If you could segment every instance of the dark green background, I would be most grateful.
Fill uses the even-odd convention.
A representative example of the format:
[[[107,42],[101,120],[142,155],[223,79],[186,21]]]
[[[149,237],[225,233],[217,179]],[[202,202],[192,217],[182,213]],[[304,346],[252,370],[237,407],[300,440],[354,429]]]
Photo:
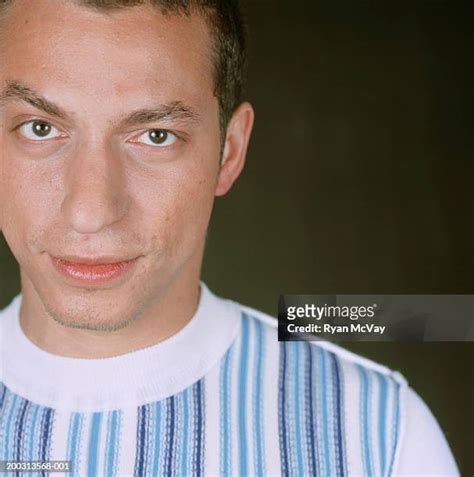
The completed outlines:
[[[437,1],[413,2],[340,2],[266,1],[250,0],[244,3],[249,30],[250,64],[247,96],[256,108],[256,123],[244,172],[230,195],[217,201],[209,236],[204,267],[204,279],[215,292],[276,315],[278,294],[384,293],[392,294],[472,293],[472,102],[472,13],[468,2]],[[430,407],[446,433],[463,475],[473,475],[473,343],[348,343],[346,347],[401,371]],[[0,242],[0,309],[20,290],[16,267],[4,244]]]

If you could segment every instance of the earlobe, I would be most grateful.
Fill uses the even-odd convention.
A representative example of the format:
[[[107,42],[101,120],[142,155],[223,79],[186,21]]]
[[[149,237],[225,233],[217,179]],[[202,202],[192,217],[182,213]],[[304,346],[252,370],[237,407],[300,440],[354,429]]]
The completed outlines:
[[[217,196],[222,196],[228,192],[240,174],[244,166],[249,141],[254,121],[254,111],[250,103],[244,102],[236,108],[228,125],[221,164],[215,194]]]

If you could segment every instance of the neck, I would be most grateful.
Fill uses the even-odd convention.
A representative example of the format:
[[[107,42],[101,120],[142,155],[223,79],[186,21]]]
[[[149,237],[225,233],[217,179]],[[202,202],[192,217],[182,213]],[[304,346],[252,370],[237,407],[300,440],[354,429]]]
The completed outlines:
[[[198,269],[193,273],[177,278],[158,294],[155,301],[143,310],[138,317],[123,328],[115,331],[101,331],[71,328],[57,322],[48,314],[40,298],[29,279],[22,274],[22,290],[23,298],[20,313],[20,325],[27,338],[37,346],[43,350],[56,355],[74,358],[105,358],[120,355],[148,347],[158,343],[174,335],[190,321],[197,308],[200,294]]]

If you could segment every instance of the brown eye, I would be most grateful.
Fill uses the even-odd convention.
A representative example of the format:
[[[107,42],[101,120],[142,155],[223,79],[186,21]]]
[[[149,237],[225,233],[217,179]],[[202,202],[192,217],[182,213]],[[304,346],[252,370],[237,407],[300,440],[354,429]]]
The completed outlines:
[[[175,134],[166,130],[157,129],[153,130],[149,130],[137,138],[134,142],[137,142],[151,146],[169,146],[175,143],[178,138]]]
[[[168,132],[163,130],[153,130],[148,133],[148,134],[151,141],[152,142],[156,144],[162,144],[167,141],[168,136]]]
[[[41,141],[56,138],[61,136],[60,131],[49,123],[44,121],[38,120],[33,120],[25,123],[21,125],[18,129],[21,135],[30,140],[35,141]]]
[[[50,124],[43,122],[38,121],[34,121],[32,124],[32,130],[35,135],[42,138],[46,137],[51,133],[52,127]]]

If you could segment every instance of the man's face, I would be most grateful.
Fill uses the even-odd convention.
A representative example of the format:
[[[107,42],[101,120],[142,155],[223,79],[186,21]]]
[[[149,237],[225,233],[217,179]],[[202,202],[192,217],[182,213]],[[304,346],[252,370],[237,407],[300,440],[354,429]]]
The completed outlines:
[[[201,16],[162,15],[156,8],[144,6],[104,13],[58,0],[15,0],[2,27],[2,63],[0,67],[1,90],[8,95],[1,108],[1,154],[0,227],[21,268],[23,287],[31,287],[52,316],[70,325],[113,328],[136,316],[180,275],[197,273],[218,179],[220,146],[218,102],[215,98],[209,30]],[[97,263],[113,263],[134,260],[123,268],[111,266],[96,267]],[[93,262],[79,269],[68,262],[86,262]]]

